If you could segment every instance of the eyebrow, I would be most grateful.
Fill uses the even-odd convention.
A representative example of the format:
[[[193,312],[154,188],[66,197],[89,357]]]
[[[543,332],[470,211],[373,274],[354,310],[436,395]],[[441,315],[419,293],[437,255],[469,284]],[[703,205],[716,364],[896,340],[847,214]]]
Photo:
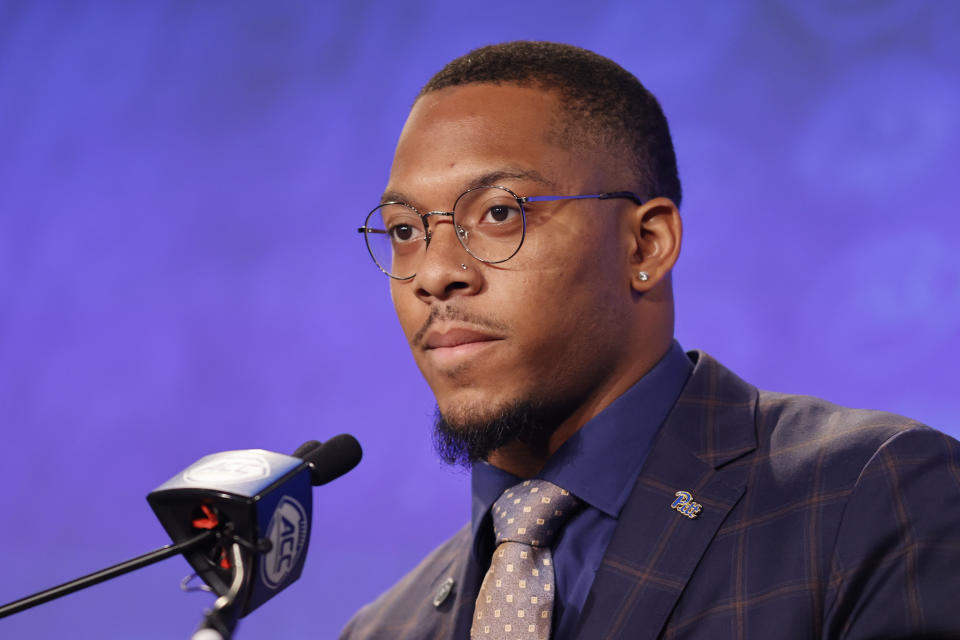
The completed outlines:
[[[523,180],[540,184],[555,189],[555,184],[540,173],[532,169],[513,166],[509,166],[487,172],[470,179],[463,187],[464,191],[483,186],[499,186],[500,181],[509,180]],[[411,198],[398,191],[386,190],[381,197],[380,203],[395,202],[411,203]]]

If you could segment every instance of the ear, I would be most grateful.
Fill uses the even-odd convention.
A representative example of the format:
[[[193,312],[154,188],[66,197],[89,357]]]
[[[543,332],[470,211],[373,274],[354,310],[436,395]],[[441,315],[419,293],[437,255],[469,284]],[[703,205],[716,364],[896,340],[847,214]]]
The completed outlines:
[[[631,235],[631,254],[629,262],[631,287],[638,293],[644,293],[653,289],[670,273],[679,255],[682,237],[682,223],[678,209],[670,199],[663,197],[657,197],[632,210],[628,217],[629,230]]]

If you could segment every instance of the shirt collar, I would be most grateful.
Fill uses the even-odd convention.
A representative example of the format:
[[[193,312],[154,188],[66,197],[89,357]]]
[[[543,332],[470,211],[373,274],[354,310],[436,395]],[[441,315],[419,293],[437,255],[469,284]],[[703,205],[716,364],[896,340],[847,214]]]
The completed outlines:
[[[628,390],[575,433],[556,451],[538,476],[570,491],[586,503],[613,518],[617,518],[632,489],[653,438],[675,403],[694,366],[675,340],[668,351],[654,367]],[[471,483],[472,493],[472,528],[475,540],[491,507],[504,491],[522,479],[482,461],[472,465]]]

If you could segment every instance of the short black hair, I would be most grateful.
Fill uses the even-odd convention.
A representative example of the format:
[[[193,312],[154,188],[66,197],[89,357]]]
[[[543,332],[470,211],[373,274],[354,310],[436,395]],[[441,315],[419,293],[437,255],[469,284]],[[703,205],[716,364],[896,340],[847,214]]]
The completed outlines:
[[[515,41],[481,47],[453,60],[431,78],[418,95],[418,99],[428,93],[449,87],[475,83],[514,84],[557,91],[567,114],[564,125],[566,138],[587,136],[595,142],[606,145],[618,145],[632,155],[638,187],[646,197],[668,196],[678,207],[682,196],[675,154],[666,119],[657,100],[632,74],[610,59],[585,49],[561,43],[530,41]]]

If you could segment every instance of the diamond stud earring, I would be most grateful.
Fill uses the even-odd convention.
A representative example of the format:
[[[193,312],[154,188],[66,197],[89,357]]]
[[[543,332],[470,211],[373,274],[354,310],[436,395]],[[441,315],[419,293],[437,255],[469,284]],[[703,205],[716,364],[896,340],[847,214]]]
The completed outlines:
[[[642,271],[638,272],[638,277],[641,282],[645,282],[649,280],[649,274],[645,271]]]

